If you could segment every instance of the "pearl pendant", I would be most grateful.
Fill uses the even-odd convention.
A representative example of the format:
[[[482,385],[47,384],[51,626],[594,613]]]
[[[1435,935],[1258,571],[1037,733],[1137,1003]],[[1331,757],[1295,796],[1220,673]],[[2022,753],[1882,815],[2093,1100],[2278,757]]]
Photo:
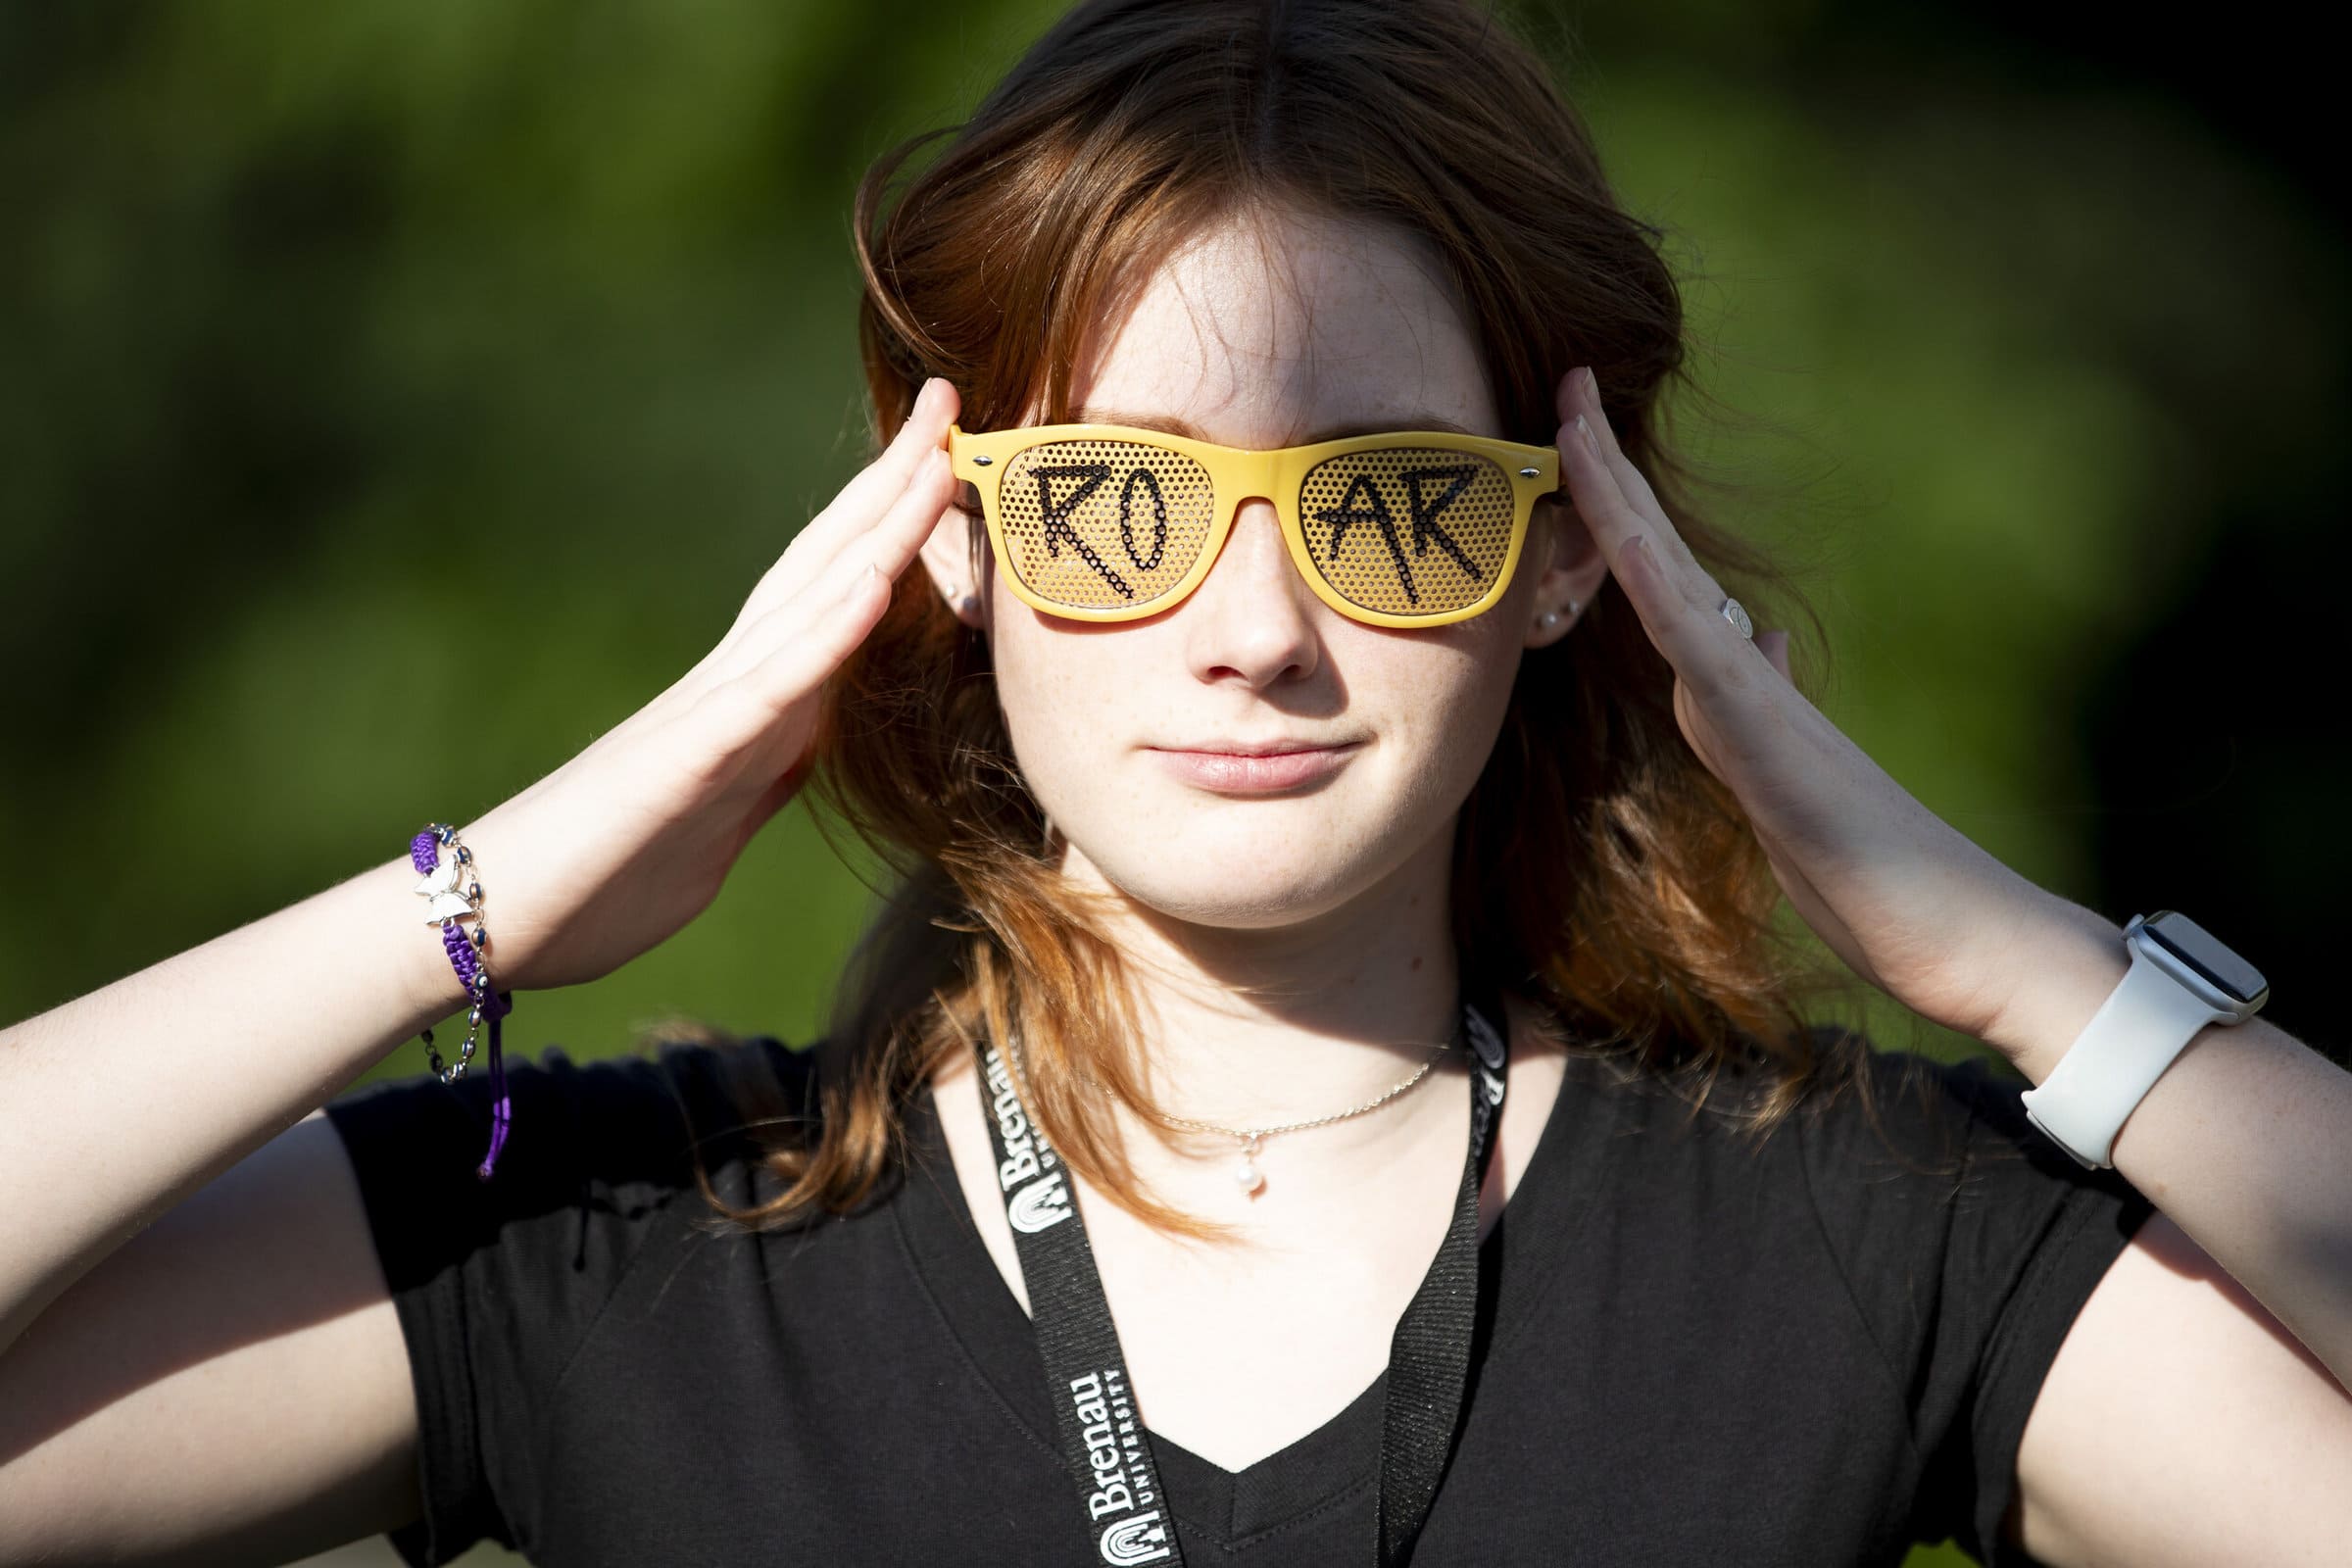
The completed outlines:
[[[1253,1161],[1258,1146],[1258,1138],[1252,1135],[1245,1142],[1242,1159],[1233,1172],[1243,1194],[1252,1194],[1263,1185],[1263,1174]]]

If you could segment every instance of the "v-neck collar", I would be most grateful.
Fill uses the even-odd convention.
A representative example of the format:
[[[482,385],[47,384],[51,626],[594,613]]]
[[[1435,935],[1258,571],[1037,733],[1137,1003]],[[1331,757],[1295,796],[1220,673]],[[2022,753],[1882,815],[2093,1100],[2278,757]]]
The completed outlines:
[[[906,1120],[910,1155],[902,1200],[892,1205],[913,1265],[969,1360],[1026,1434],[1058,1459],[1059,1449],[1032,1321],[994,1263],[972,1216],[949,1154],[935,1096],[927,1083],[912,1096]],[[1251,1538],[1377,1483],[1387,1380],[1385,1366],[1350,1403],[1322,1425],[1239,1471],[1229,1471],[1145,1426],[1173,1510],[1190,1526],[1239,1549]],[[1524,1237],[1555,1221],[1544,1213],[1563,1197],[1550,1192],[1550,1168],[1562,1164],[1562,1113],[1578,1075],[1566,1077],[1502,1216],[1481,1243],[1482,1296],[1495,1303],[1491,1347],[1502,1345],[1531,1305],[1544,1270],[1532,1268]]]

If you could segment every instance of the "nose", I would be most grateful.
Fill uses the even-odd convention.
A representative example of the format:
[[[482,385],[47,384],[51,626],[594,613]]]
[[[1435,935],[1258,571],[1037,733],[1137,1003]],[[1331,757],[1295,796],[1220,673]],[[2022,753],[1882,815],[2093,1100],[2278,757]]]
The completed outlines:
[[[1232,527],[1208,572],[1177,612],[1185,626],[1187,658],[1197,678],[1209,682],[1238,681],[1255,689],[1313,673],[1319,659],[1319,639],[1312,613],[1317,601],[1293,564],[1274,506],[1265,498],[1241,500]]]

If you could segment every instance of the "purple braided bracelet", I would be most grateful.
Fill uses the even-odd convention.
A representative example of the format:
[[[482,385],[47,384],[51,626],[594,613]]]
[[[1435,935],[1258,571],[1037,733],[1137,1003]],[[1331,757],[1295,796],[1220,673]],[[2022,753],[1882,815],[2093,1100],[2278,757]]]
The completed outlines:
[[[464,1072],[473,1054],[476,1030],[486,1018],[489,1025],[489,1074],[493,1106],[493,1126],[488,1151],[475,1171],[478,1180],[489,1181],[508,1134],[512,1111],[503,1061],[500,1020],[512,1010],[512,993],[494,993],[477,952],[488,943],[487,928],[479,921],[481,887],[470,879],[462,890],[457,880],[471,863],[470,850],[457,842],[457,830],[448,824],[432,823],[411,841],[412,863],[424,876],[415,891],[429,900],[426,920],[439,925],[445,950],[470,1000],[467,1032],[457,1062],[445,1068],[428,1028],[421,1031],[431,1068],[444,1084],[454,1083]],[[438,857],[441,845],[452,846],[453,856],[445,867]],[[469,915],[477,920],[469,935],[457,921]]]

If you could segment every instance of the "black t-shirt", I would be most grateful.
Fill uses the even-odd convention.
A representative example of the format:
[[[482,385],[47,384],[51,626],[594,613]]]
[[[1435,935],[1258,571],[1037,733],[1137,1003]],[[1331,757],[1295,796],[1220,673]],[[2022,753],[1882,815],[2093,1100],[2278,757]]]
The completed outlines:
[[[714,1078],[722,1048],[670,1043],[659,1054],[574,1064],[555,1046],[509,1068],[515,1119],[492,1183],[473,1179],[489,1127],[484,1077],[444,1085],[428,1073],[351,1091],[325,1107],[352,1156],[410,1353],[420,1416],[422,1518],[390,1538],[410,1564],[440,1564],[485,1537],[551,1568],[896,1563],[935,1560],[1079,1565],[1095,1557],[1060,1452],[1031,1324],[988,1255],[957,1185],[927,1090],[908,1107],[912,1160],[858,1213],[767,1235],[718,1234],[691,1172],[689,1130],[701,1133],[715,1191],[738,1205],[778,1192]],[[1888,1051],[1869,1062],[1899,1160],[1843,1093],[1751,1146],[1654,1083],[1576,1055],[1519,1186],[1480,1250],[1489,1321],[1460,1438],[1414,1554],[1415,1564],[1887,1564],[1947,1535],[1987,1563],[2031,1561],[1997,1544],[2021,1432],[2042,1378],[2084,1298],[2152,1206],[2115,1171],[2085,1172],[2025,1122],[2016,1078]],[[1155,1436],[1152,1448],[1189,1564],[1364,1565],[1372,1539],[1386,1373],[1325,1426],[1235,1474]],[[808,1106],[813,1056],[763,1036],[744,1043]]]

